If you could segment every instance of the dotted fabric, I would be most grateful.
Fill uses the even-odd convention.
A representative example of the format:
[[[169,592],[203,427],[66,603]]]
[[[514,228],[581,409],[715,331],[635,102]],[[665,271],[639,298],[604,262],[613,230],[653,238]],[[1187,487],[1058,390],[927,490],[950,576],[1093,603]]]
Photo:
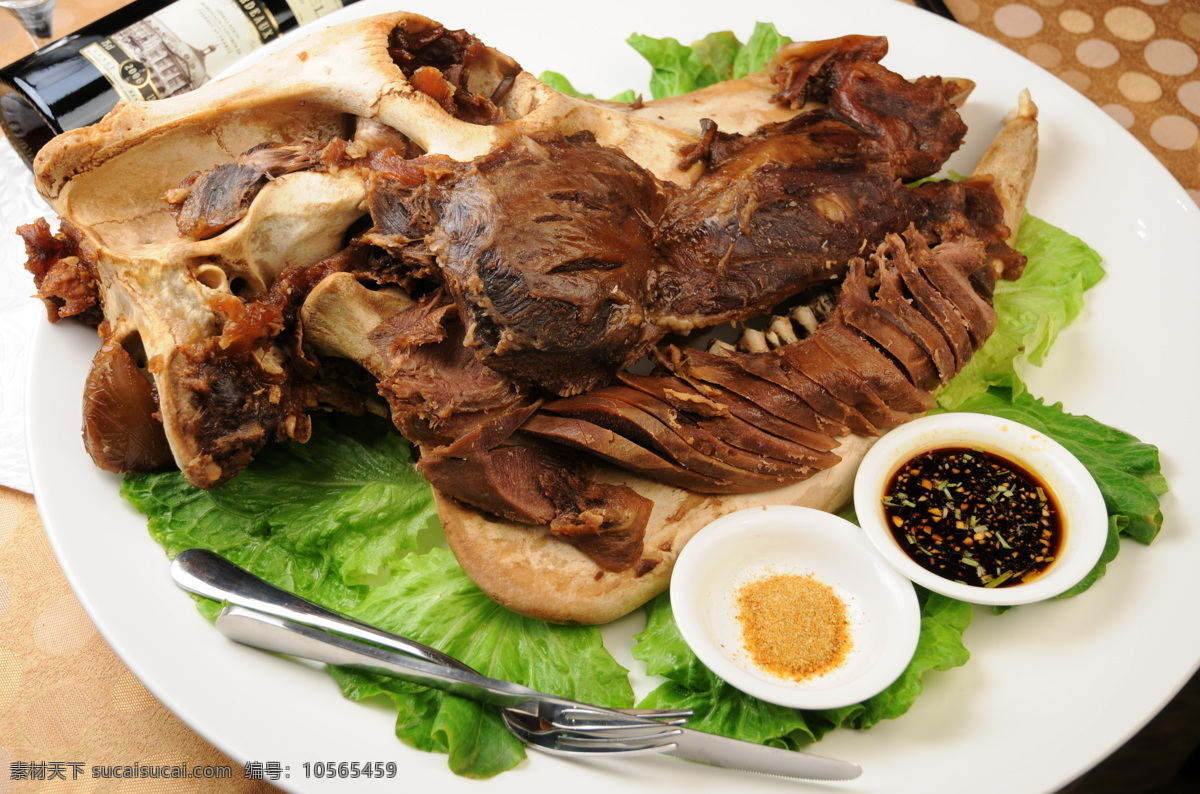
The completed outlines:
[[[266,782],[243,779],[239,767],[170,714],[130,673],[99,636],[69,588],[49,548],[31,496],[0,487],[0,793],[29,791],[124,792],[164,790],[150,781],[94,780],[23,782],[8,779],[12,762],[81,762],[87,764],[146,764],[233,765],[234,780],[220,784],[220,791],[274,791]],[[1028,57],[1087,95],[1147,146],[1197,200],[1200,195],[1200,0],[1028,0],[1019,3],[982,0],[945,0],[958,21]],[[1192,716],[1143,731],[1156,747],[1131,759],[1119,756],[1072,786],[1071,793],[1112,791],[1151,790],[1166,783],[1195,740],[1194,715],[1197,693],[1193,684],[1176,702],[1189,702]],[[124,4],[119,0],[58,0],[59,33],[64,33]],[[0,65],[16,59],[31,49],[13,20],[0,13]],[[212,791],[211,781],[174,781],[170,791]]]
[[[946,0],[946,5],[962,23],[1034,61],[1094,101],[1139,140],[1173,173],[1194,200],[1200,201],[1200,0],[1127,0],[1121,3],[1092,0],[1027,0],[1017,3],[982,0]]]

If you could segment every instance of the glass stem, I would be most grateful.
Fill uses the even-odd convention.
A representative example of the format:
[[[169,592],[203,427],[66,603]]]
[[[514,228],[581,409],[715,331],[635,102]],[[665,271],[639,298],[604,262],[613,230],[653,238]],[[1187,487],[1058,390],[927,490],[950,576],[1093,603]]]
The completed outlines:
[[[55,6],[57,0],[49,0],[46,2],[15,7],[5,6],[8,11],[17,17],[38,49],[52,40],[52,18]]]

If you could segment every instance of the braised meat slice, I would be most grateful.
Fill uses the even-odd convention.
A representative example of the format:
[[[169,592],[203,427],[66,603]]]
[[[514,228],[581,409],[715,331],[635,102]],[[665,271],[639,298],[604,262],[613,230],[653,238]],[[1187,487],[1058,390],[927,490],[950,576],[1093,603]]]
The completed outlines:
[[[779,460],[811,465],[818,470],[837,464],[839,458],[828,451],[836,445],[828,436],[819,436],[766,414],[762,409],[731,394],[705,396],[690,385],[676,378],[667,376],[641,376],[623,372],[618,376],[622,383],[667,403],[728,444]],[[768,428],[780,430],[774,435]],[[749,421],[742,416],[748,416],[757,421]]]

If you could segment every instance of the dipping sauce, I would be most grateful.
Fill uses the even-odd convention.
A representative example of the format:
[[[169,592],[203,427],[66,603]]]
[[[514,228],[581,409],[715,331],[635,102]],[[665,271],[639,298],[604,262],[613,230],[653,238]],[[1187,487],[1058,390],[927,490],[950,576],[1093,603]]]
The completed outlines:
[[[893,475],[882,500],[889,527],[901,548],[922,567],[949,580],[982,587],[1008,587],[1032,580],[1045,571],[1058,555],[1064,535],[1061,512],[1048,488],[1020,465],[992,452],[958,447],[930,450],[911,459]]]
[[[846,605],[831,587],[810,575],[778,573],[744,584],[737,593],[738,619],[742,627],[748,652],[760,669],[778,677],[801,682],[835,669],[844,662],[851,646]]]

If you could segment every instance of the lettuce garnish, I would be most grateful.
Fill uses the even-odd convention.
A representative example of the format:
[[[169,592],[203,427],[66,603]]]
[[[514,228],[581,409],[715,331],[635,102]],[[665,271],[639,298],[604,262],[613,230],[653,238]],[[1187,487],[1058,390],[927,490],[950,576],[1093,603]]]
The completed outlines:
[[[271,582],[317,602],[443,650],[485,673],[563,695],[610,706],[628,706],[634,700],[626,671],[608,653],[596,628],[558,626],[518,616],[495,604],[467,578],[448,551],[435,546],[437,515],[429,486],[412,467],[408,446],[382,419],[320,418],[309,445],[281,444],[265,449],[250,468],[219,490],[203,491],[188,486],[180,473],[125,476],[121,493],[149,518],[150,533],[171,556],[193,546],[215,550]],[[1103,277],[1099,255],[1074,236],[1027,215],[1016,246],[1030,258],[1024,277],[1015,283],[1001,282],[996,291],[997,331],[975,358],[939,395],[940,409],[977,411],[1009,417],[1048,433],[1078,456],[1099,483],[1110,514],[1109,541],[1099,566],[1067,596],[1088,589],[1116,556],[1122,535],[1149,544],[1163,524],[1158,498],[1166,491],[1156,448],[1087,417],[1073,416],[1026,393],[1020,374],[1024,366],[1041,364],[1059,332],[1081,312],[1084,292]],[[666,593],[648,604],[648,622],[632,653],[666,681],[639,705],[694,709],[693,728],[794,749],[812,743],[837,726],[863,729],[906,712],[920,693],[927,673],[965,664],[970,656],[962,639],[975,611],[970,605],[918,589],[923,623],[914,659],[896,682],[865,703],[824,711],[800,711],[761,702],[725,684],[702,665],[679,635]],[[468,777],[489,777],[514,766],[525,753],[491,708],[382,676],[330,667],[345,696],[358,700],[386,697],[397,708],[396,735],[416,748],[447,753],[452,771]],[[778,47],[791,40],[761,22],[744,46],[729,32],[714,33],[690,45],[635,34],[628,42],[652,64],[651,96],[672,96],[761,69]],[[541,79],[560,91],[581,96],[565,76],[547,71]],[[211,617],[220,605],[201,599],[200,608]],[[637,98],[631,90],[613,99],[628,102]]]
[[[1020,280],[997,282],[994,300],[997,316],[997,329],[964,369],[938,395],[939,406],[949,409],[961,409],[962,402],[992,386],[1001,386],[1019,395],[1025,388],[1018,371],[1027,364],[1040,366],[1060,331],[1077,317],[1083,306],[1083,293],[1100,281],[1104,274],[1098,253],[1077,238],[1035,217],[1025,215],[1015,247],[1029,258]]]
[[[524,617],[502,608],[476,588],[446,549],[430,548],[425,534],[438,520],[431,489],[412,466],[408,444],[382,419],[333,416],[316,423],[309,444],[284,443],[266,448],[251,467],[223,487],[207,492],[188,485],[180,472],[124,476],[121,493],[148,517],[151,534],[172,557],[188,548],[207,548],[222,554],[266,580],[313,601],[450,653],[483,673],[561,695],[609,706],[631,706],[633,695],[626,671],[607,653],[597,628],[558,626]],[[511,767],[525,756],[521,745],[503,726],[494,708],[381,676],[331,668],[346,697],[360,700],[384,694],[397,707],[396,736],[421,749],[448,753],[451,769],[467,777],[488,777]],[[199,598],[201,610],[212,619],[221,605]]]
[[[655,99],[676,96],[733,78],[739,78],[761,70],[780,47],[793,41],[778,32],[773,24],[759,22],[747,42],[743,45],[732,32],[726,31],[712,33],[690,45],[685,45],[672,37],[656,38],[634,33],[626,42],[646,59],[652,69],[649,85],[651,97]],[[578,91],[567,78],[558,72],[547,71],[538,76],[540,80],[561,93],[594,100],[594,95]],[[613,101],[633,102],[637,96],[634,91],[628,90],[614,97]]]

